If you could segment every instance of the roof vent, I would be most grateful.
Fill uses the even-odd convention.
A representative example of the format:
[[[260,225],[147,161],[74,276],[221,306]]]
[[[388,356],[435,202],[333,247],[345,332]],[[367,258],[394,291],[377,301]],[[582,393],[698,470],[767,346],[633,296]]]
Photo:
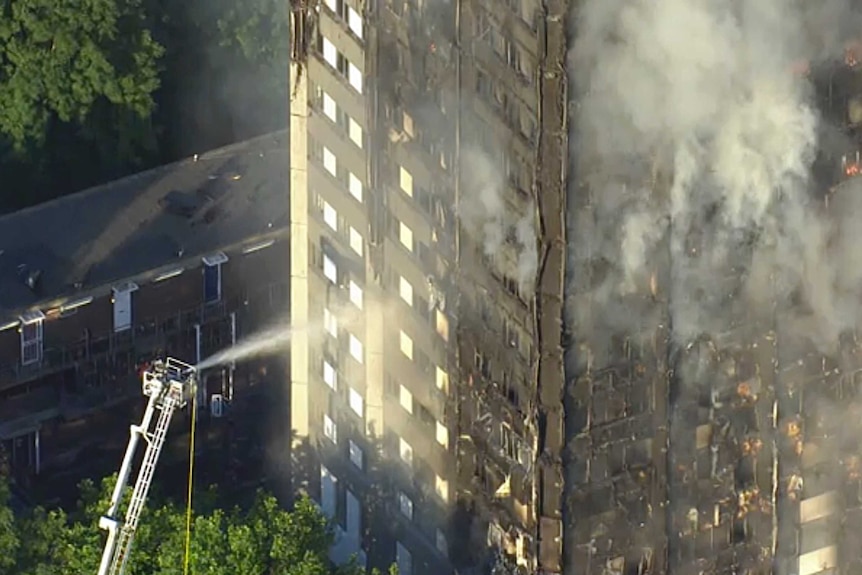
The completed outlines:
[[[192,218],[196,212],[200,207],[201,202],[195,195],[176,191],[172,191],[158,201],[163,210],[169,213],[188,219]]]
[[[19,275],[30,290],[35,292],[39,289],[42,273],[40,269],[31,269],[23,264],[18,267]]]

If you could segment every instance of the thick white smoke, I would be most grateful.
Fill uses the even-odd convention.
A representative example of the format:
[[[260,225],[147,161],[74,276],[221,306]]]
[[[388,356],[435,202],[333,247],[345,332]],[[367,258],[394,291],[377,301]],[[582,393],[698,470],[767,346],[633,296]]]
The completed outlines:
[[[845,0],[809,2],[778,0],[586,0],[578,11],[570,68],[577,91],[576,135],[572,144],[577,174],[590,191],[590,225],[573,226],[571,236],[581,260],[603,258],[611,269],[592,284],[592,306],[620,307],[620,297],[649,292],[659,252],[669,252],[673,259],[672,276],[660,282],[669,301],[676,337],[687,338],[725,328],[732,311],[746,310],[755,315],[779,294],[787,310],[806,326],[817,343],[829,348],[842,330],[857,326],[862,318],[856,303],[862,282],[854,247],[862,237],[856,226],[829,224],[813,196],[818,191],[811,175],[823,127],[808,76],[798,73],[799,61],[816,65],[828,57],[841,58],[848,32],[861,20]],[[607,330],[625,329],[636,318],[629,312],[600,314]],[[845,209],[840,217],[853,218]]]
[[[493,260],[501,272],[516,280],[522,290],[530,289],[534,283],[538,265],[538,258],[535,225],[535,207],[531,204],[521,207],[508,204],[506,189],[507,183],[500,165],[491,161],[486,154],[474,147],[462,152],[463,180],[462,193],[457,215],[468,233],[482,245],[484,254]]]

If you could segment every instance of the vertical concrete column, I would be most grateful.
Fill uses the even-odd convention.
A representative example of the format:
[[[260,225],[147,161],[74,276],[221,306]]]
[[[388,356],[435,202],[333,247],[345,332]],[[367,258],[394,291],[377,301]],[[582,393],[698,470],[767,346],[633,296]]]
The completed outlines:
[[[286,262],[290,270],[290,320],[293,325],[309,326],[309,249],[308,226],[309,200],[307,165],[308,161],[308,119],[309,115],[308,98],[307,44],[309,40],[307,3],[298,3],[291,14],[292,50],[289,68],[290,111],[289,115],[290,133],[290,171],[289,186],[285,191],[290,208],[290,261]],[[290,462],[295,463],[301,447],[308,439],[310,421],[309,388],[310,366],[308,334],[298,329],[291,341],[290,360],[290,428],[292,433]],[[292,468],[290,472],[295,493],[307,478],[303,478]]]

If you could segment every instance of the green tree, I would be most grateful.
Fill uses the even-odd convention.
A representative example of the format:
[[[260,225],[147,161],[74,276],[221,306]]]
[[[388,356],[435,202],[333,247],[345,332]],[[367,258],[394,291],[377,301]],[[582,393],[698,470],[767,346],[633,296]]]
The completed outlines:
[[[11,575],[15,566],[15,559],[19,546],[19,538],[12,510],[9,506],[10,496],[9,488],[7,483],[4,479],[5,473],[2,460],[0,460],[0,575]]]
[[[354,563],[333,569],[327,556],[333,541],[333,530],[312,501],[304,497],[297,500],[292,510],[283,509],[273,496],[261,491],[247,508],[237,507],[227,510],[216,507],[194,515],[190,551],[190,572],[216,575],[364,575],[365,571]],[[0,562],[0,574],[31,575],[65,575],[69,573],[96,573],[106,536],[98,527],[98,518],[108,505],[115,478],[109,477],[98,486],[88,481],[80,484],[81,495],[77,509],[67,515],[61,510],[35,509],[25,517],[16,519],[0,499]],[[184,508],[169,501],[153,501],[147,507],[141,521],[128,567],[130,575],[175,575],[182,572],[185,553],[186,517]],[[0,497],[7,485],[0,477]]]
[[[86,132],[98,134],[100,127],[90,122],[95,114],[114,115],[114,121],[126,117],[148,118],[154,108],[153,93],[159,86],[159,59],[164,49],[151,37],[141,0],[0,0],[0,102],[0,131],[8,140],[15,152],[20,154],[44,144],[53,121],[76,124]]]

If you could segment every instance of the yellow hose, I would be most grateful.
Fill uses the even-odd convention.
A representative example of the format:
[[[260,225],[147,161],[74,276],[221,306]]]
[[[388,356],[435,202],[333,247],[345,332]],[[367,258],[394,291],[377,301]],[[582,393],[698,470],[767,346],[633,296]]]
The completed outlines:
[[[183,571],[184,575],[189,575],[191,547],[192,513],[193,479],[194,472],[196,417],[197,409],[197,388],[195,384],[192,393],[192,404],[189,463],[188,478],[187,506],[186,513],[186,527],[184,565]]]

